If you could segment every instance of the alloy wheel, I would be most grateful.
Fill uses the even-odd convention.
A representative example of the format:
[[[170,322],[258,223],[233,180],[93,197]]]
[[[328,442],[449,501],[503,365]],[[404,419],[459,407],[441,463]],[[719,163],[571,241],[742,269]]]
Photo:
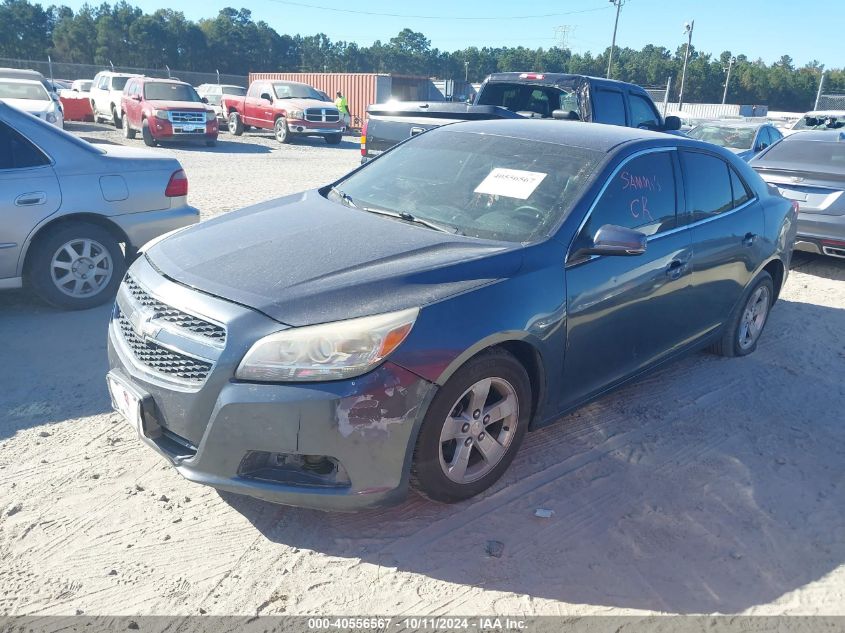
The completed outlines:
[[[746,305],[740,320],[739,333],[739,338],[738,342],[741,349],[747,349],[754,345],[761,333],[767,319],[769,308],[769,291],[768,287],[761,285],[753,292]]]
[[[456,401],[444,423],[440,435],[440,464],[444,474],[451,480],[460,484],[468,484],[483,478],[502,460],[514,437],[519,420],[519,401],[514,387],[506,380],[493,377],[477,381]]]
[[[108,285],[113,275],[114,265],[110,252],[100,243],[90,238],[79,238],[68,241],[56,250],[50,262],[50,276],[56,288],[66,295],[76,298],[90,297],[98,294]]]

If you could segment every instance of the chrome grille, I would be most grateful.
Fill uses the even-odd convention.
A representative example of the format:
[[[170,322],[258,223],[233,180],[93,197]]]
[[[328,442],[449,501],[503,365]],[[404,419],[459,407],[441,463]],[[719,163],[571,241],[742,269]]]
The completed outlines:
[[[168,376],[177,377],[190,382],[201,383],[206,379],[212,367],[211,363],[188,356],[168,349],[154,342],[143,339],[136,334],[128,318],[121,312],[117,318],[120,331],[127,346],[137,360],[154,371]]]
[[[205,123],[206,117],[205,112],[188,112],[170,111],[169,114],[171,122],[175,124],[194,123]]]
[[[126,275],[124,282],[126,288],[137,303],[152,310],[152,318],[167,322],[198,336],[209,339],[220,345],[225,344],[226,336],[225,328],[167,305],[148,294],[130,275]]]
[[[312,108],[305,111],[305,120],[311,122],[338,122],[340,118],[338,110],[333,108]]]

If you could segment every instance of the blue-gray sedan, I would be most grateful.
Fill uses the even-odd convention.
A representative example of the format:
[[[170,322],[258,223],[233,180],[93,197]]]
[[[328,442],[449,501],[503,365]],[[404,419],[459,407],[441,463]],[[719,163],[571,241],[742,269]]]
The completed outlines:
[[[654,366],[706,346],[727,357],[752,353],[788,272],[796,222],[793,206],[771,190],[745,163],[721,148],[684,138],[622,127],[519,120],[462,123],[434,129],[407,141],[329,186],[271,201],[200,224],[156,243],[132,266],[120,290],[109,328],[110,388],[115,407],[134,425],[143,440],[190,480],[284,504],[346,510],[397,502],[411,485],[434,500],[463,500],[490,487],[510,464],[527,430],[540,427]]]

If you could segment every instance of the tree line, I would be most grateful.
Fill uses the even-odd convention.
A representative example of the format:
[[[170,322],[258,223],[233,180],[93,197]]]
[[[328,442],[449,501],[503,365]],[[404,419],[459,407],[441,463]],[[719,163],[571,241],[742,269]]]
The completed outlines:
[[[122,0],[115,4],[85,5],[76,12],[65,6],[45,6],[26,0],[3,0],[0,6],[0,57],[42,60],[48,55],[55,61],[128,67],[162,68],[246,75],[250,71],[325,72],[377,72],[480,81],[494,71],[516,71],[565,72],[605,76],[609,51],[577,53],[561,47],[539,48],[488,46],[446,52],[433,47],[425,34],[406,28],[386,42],[376,41],[369,47],[346,41],[332,41],[325,35],[280,34],[264,21],[254,21],[249,9],[222,8],[216,17],[189,21],[182,12],[163,8],[148,14]],[[716,56],[691,48],[684,98],[687,102],[721,102],[729,58],[735,56],[727,102],[766,105],[775,110],[803,111],[812,107],[822,67],[816,60],[798,68],[788,54],[772,64],[727,50]],[[685,49],[684,43],[674,50],[649,44],[640,50],[616,47],[613,58],[612,77],[646,86],[663,86],[672,75],[676,97]],[[845,90],[845,69],[831,69],[826,76],[826,91]]]

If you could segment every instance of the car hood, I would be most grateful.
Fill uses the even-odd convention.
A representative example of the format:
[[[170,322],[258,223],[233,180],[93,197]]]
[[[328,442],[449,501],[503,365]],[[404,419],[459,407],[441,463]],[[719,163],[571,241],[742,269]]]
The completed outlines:
[[[155,109],[190,111],[203,111],[210,110],[209,106],[203,103],[165,100],[151,100],[146,103]]]
[[[31,114],[43,114],[50,111],[53,107],[53,101],[49,100],[39,101],[41,100],[21,99],[15,99],[8,98],[0,100],[9,105]]]
[[[277,100],[277,104],[280,104],[288,109],[294,108],[299,109],[315,108],[320,109],[336,109],[334,103],[307,98],[289,98]]]
[[[341,320],[423,305],[515,274],[522,262],[522,245],[474,239],[445,233],[351,208],[326,200],[315,190],[264,203],[211,220],[179,232],[152,247],[145,254],[151,264],[167,277],[204,292],[251,307],[283,323],[298,326]]]

